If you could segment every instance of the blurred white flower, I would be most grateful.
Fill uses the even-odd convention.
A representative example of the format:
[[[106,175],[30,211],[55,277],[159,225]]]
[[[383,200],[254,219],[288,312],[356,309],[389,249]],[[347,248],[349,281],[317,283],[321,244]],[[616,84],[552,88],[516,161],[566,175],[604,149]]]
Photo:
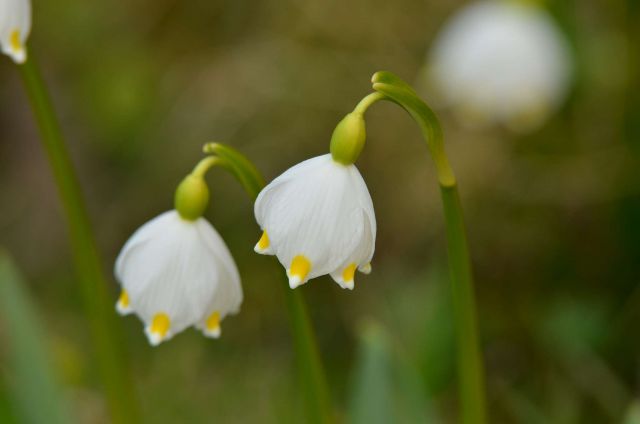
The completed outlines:
[[[216,338],[220,336],[220,322],[226,315],[238,312],[243,297],[239,274],[233,259],[223,240],[209,222],[202,217],[192,220],[183,218],[176,210],[163,213],[137,230],[124,246],[117,259],[114,272],[122,286],[122,293],[115,307],[120,314],[136,313],[145,324],[145,332],[151,345],[157,345],[192,325],[201,330],[206,336]]]
[[[355,269],[368,274],[371,269],[370,262],[374,252],[376,224],[372,201],[364,180],[355,166],[338,163],[329,154],[307,160],[287,170],[262,190],[255,203],[255,217],[264,233],[254,249],[259,253],[276,255],[287,271],[290,287],[294,288],[318,276],[329,274],[343,288],[353,289]]]
[[[482,1],[466,7],[451,18],[435,41],[428,65],[430,79],[446,104],[452,106],[464,121],[479,124],[502,123],[516,130],[528,130],[537,127],[559,106],[566,96],[570,82],[571,67],[570,50],[567,41],[548,14],[537,6],[518,2],[498,1]]]
[[[3,53],[11,57],[15,62],[20,64],[25,62],[27,56],[26,47],[26,41],[31,29],[31,7],[30,0],[0,0],[0,44]]]

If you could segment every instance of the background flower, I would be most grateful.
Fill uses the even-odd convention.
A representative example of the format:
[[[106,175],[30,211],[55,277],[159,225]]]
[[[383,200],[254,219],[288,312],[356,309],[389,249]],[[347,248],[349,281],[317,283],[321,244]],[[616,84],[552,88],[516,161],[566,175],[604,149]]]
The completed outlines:
[[[537,127],[565,100],[570,81],[571,65],[571,55],[567,40],[549,14],[538,6],[523,2],[491,0],[472,3],[449,18],[432,46],[427,65],[432,81],[433,90],[441,94],[445,103],[455,108],[463,121],[486,124],[501,123],[522,131]]]

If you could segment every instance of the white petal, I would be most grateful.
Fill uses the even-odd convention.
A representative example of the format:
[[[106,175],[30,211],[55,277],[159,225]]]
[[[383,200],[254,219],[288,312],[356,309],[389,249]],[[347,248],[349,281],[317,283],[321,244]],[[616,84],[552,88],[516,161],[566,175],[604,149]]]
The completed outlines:
[[[193,222],[182,219],[176,211],[169,211],[153,219],[141,227],[124,246],[116,262],[115,273],[129,297],[130,306],[147,325],[147,331],[157,313],[164,313],[170,318],[170,330],[164,340],[190,326],[200,322],[214,311],[218,311],[222,317],[238,310],[242,299],[242,292],[238,271],[226,246],[219,235],[203,217]],[[155,335],[149,335],[151,343],[160,342]]]
[[[436,87],[440,89],[445,101],[455,107],[464,118],[478,121],[495,121],[510,123],[527,118],[534,124],[540,121],[565,98],[568,89],[571,71],[570,50],[566,40],[548,14],[538,7],[514,2],[484,1],[471,4],[454,16],[436,40],[430,58],[430,66]]]
[[[23,63],[26,59],[26,42],[31,29],[31,5],[29,0],[0,0],[0,45],[2,52],[8,55],[17,63]],[[16,41],[14,33],[18,34]]]
[[[287,270],[287,274],[290,288],[293,289],[307,282],[309,278],[308,277],[303,280],[299,275],[291,274],[290,270],[288,268]]]
[[[259,254],[267,255],[271,255],[275,254],[268,240],[268,234],[267,236],[264,232],[260,239],[256,244],[254,247],[254,251]],[[267,241],[266,243],[266,247],[264,247],[263,240],[266,236]]]
[[[196,222],[202,239],[208,247],[211,258],[217,262],[220,277],[218,287],[205,315],[206,316],[215,311],[219,312],[221,316],[220,321],[228,314],[234,314],[238,312],[243,299],[243,294],[238,270],[234,260],[226,245],[221,237],[209,222],[202,218]]]
[[[171,332],[165,335],[166,336],[162,336],[156,332],[152,332],[149,325],[147,325],[144,330],[145,334],[146,335],[149,342],[152,346],[158,346],[161,342],[168,341],[172,336]]]
[[[216,327],[218,328],[212,329],[203,328],[203,334],[207,337],[211,338],[216,339],[220,338],[221,335],[221,331],[220,327]]]
[[[134,312],[130,305],[123,305],[119,300],[116,304],[116,310],[121,316],[125,316],[130,314]]]
[[[366,263],[366,264],[360,266],[358,269],[361,273],[366,274],[370,274],[372,270],[372,267],[370,263]]]

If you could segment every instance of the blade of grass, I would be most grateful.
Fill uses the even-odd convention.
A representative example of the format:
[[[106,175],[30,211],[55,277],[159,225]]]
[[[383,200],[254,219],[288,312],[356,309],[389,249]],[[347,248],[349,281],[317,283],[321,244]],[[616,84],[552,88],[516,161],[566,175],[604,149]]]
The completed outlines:
[[[77,276],[78,286],[91,332],[94,351],[100,375],[105,391],[112,421],[118,423],[127,423],[138,422],[138,412],[136,400],[121,341],[116,325],[113,301],[109,296],[107,285],[80,187],[55,114],[44,83],[31,54],[28,60],[18,67],[40,131],[42,145],[51,167],[66,217]]]
[[[374,322],[368,322],[360,327],[360,343],[353,380],[349,410],[350,422],[356,424],[367,424],[401,422],[438,422],[432,415],[424,388],[420,381],[419,373],[406,359],[398,348],[398,344],[391,337],[384,327]]]
[[[24,281],[7,253],[0,249],[0,313],[4,330],[8,340],[9,360],[7,364],[8,384],[15,407],[14,413],[25,423],[34,423],[65,424],[70,422],[62,390],[55,378],[46,343],[45,332],[37,314],[37,310],[25,288]]]

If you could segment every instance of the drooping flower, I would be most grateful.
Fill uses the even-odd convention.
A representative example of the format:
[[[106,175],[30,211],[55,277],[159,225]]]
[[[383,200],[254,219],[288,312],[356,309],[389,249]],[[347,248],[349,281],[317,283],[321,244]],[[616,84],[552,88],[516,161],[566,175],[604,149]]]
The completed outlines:
[[[3,53],[11,57],[18,64],[24,63],[27,57],[26,42],[30,32],[31,26],[31,7],[30,0],[0,0],[0,44]]]
[[[526,131],[537,127],[559,106],[566,96],[570,82],[571,67],[570,50],[567,41],[550,16],[539,7],[532,4],[491,0],[478,2],[463,9],[452,17],[435,41],[428,63],[430,81],[445,103],[453,108],[464,121],[480,124],[503,123],[516,130]]]
[[[372,201],[363,178],[353,163],[364,142],[364,122],[358,129],[359,121],[352,128],[348,116],[334,132],[334,139],[342,124],[350,132],[362,133],[360,143],[332,143],[332,154],[311,158],[287,170],[263,189],[255,202],[255,217],[264,233],[255,247],[257,253],[276,255],[282,265],[286,268],[290,287],[295,288],[313,278],[328,274],[343,288],[353,289],[355,270],[368,274],[371,270],[370,262],[374,253],[376,230],[376,221]],[[349,148],[340,149],[338,145]]]
[[[209,222],[201,216],[208,202],[208,189],[202,177],[191,174],[181,183],[176,193],[176,210],[166,212],[151,220],[138,229],[127,242],[118,256],[115,267],[115,274],[122,287],[121,295],[116,305],[117,311],[123,315],[134,313],[145,323],[145,331],[150,343],[154,346],[169,339],[189,326],[194,326],[202,331],[206,337],[220,337],[220,323],[226,315],[238,313],[243,296],[238,270],[224,241]]]

